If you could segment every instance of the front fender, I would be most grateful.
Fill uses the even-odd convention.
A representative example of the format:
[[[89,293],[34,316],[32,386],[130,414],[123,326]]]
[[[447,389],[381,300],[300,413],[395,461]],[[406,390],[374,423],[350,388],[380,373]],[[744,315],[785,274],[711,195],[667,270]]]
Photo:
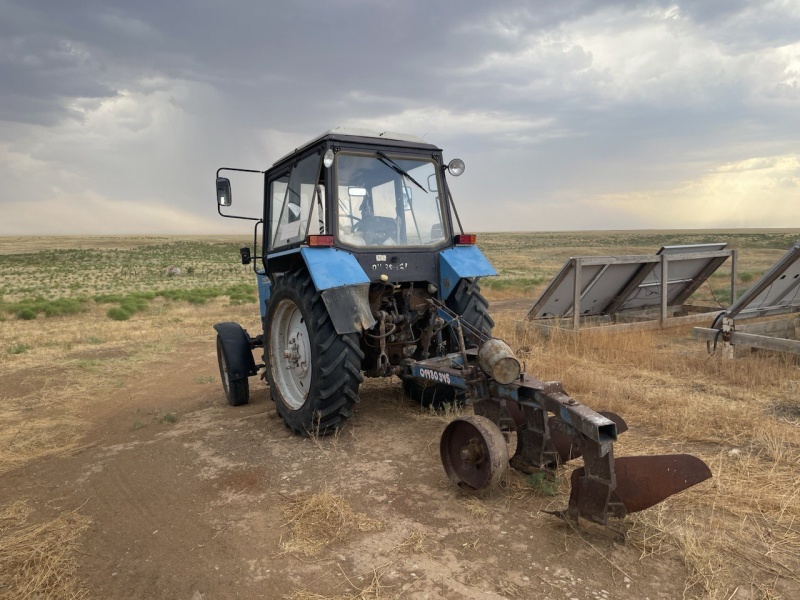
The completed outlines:
[[[237,322],[221,322],[213,326],[217,332],[222,343],[228,367],[228,376],[230,380],[243,379],[258,374],[252,354],[252,348],[249,337],[245,331]]]

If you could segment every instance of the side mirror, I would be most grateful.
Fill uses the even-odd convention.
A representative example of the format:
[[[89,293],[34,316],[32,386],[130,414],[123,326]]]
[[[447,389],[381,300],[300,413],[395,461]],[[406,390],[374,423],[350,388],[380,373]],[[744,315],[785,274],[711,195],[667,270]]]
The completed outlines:
[[[218,177],[216,181],[216,185],[217,201],[219,206],[231,206],[232,202],[232,198],[230,181],[226,178]],[[248,254],[249,256],[249,249]]]
[[[241,261],[243,265],[248,265],[251,261],[251,255],[249,247],[240,248]]]

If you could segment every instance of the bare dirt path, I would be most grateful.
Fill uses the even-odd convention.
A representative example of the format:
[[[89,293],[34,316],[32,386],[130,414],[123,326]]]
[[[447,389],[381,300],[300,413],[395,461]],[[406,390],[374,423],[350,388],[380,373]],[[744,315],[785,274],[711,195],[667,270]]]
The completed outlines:
[[[79,451],[67,456],[44,459],[0,476],[0,504],[26,497],[44,515],[79,508],[93,523],[83,538],[78,574],[94,598],[174,598],[190,600],[225,598],[432,598],[671,599],[681,597],[686,573],[682,563],[669,555],[641,558],[639,550],[595,536],[583,537],[552,517],[539,513],[541,507],[565,505],[566,496],[540,497],[513,472],[502,488],[481,501],[465,497],[447,482],[438,457],[438,442],[445,420],[425,413],[400,394],[397,381],[367,381],[355,418],[336,438],[315,439],[292,436],[275,414],[265,385],[252,381],[252,404],[236,408],[226,406],[219,384],[213,342],[199,347],[187,345],[158,365],[129,375],[136,383],[93,405],[92,426]],[[293,538],[286,511],[295,501],[323,491],[350,504],[355,526],[342,527],[339,538],[308,557],[301,542]]]

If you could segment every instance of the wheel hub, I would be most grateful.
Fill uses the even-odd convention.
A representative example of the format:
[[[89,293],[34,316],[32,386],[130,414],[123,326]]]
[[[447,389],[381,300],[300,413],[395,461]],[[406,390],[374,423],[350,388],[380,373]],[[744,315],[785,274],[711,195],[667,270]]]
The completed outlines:
[[[460,452],[461,460],[468,464],[477,465],[483,460],[484,454],[481,442],[476,438],[471,438],[467,444],[462,447]]]
[[[287,343],[288,348],[284,351],[283,355],[287,362],[287,367],[294,370],[297,376],[302,377],[305,375],[308,369],[309,344],[306,333],[298,329],[293,329],[290,333]]]

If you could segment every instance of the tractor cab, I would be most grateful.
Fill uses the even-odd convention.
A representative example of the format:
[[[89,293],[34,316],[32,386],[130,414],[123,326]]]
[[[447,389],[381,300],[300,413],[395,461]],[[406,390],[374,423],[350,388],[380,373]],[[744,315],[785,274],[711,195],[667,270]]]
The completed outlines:
[[[264,175],[264,214],[257,221],[254,245],[262,250],[260,254],[265,272],[282,272],[293,259],[287,257],[302,247],[333,247],[350,253],[372,281],[380,281],[383,274],[393,281],[437,281],[438,270],[434,253],[454,245],[454,226],[445,172],[457,177],[465,170],[463,161],[456,159],[445,166],[440,149],[415,136],[357,129],[333,129],[278,160],[267,171],[247,171]],[[245,171],[238,169],[220,169],[217,173],[218,208],[221,215],[247,219],[223,213],[221,208],[230,206],[232,193],[229,180],[219,175],[224,171]],[[259,239],[259,226],[264,225]]]

